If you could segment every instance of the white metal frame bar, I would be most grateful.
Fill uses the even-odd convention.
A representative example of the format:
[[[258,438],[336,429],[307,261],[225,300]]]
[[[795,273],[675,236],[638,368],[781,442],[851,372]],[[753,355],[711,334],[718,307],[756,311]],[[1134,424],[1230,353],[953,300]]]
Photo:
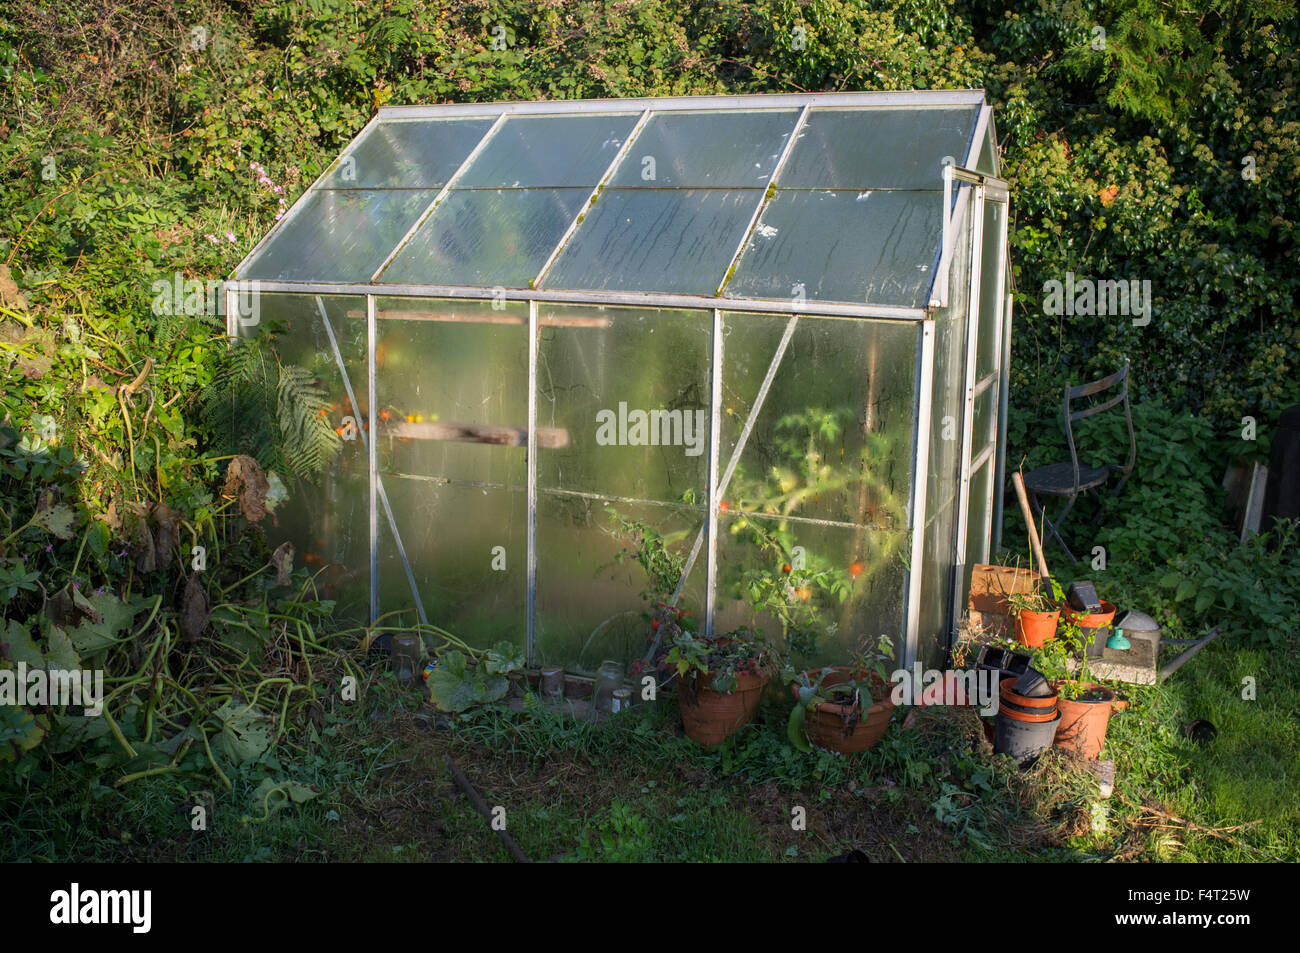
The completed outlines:
[[[370,572],[370,620],[373,625],[379,614],[377,490],[378,480],[377,442],[377,414],[375,410],[377,405],[376,350],[376,320],[375,316],[376,302],[375,295],[366,295],[367,323],[367,366],[369,418],[367,424],[369,431],[369,444],[367,448],[369,485],[368,523],[370,550],[369,554]],[[354,407],[359,413],[360,407]]]
[[[721,438],[721,384],[723,360],[723,342],[722,311],[716,308],[712,313],[711,371],[710,416],[710,453],[708,467],[708,485],[709,507],[706,523],[707,536],[705,607],[705,638],[712,638],[714,630],[714,616],[716,605],[717,552],[719,509],[722,490],[720,486],[718,470]]]
[[[507,118],[502,114],[485,132],[479,141],[444,184],[433,199],[390,252],[371,275],[370,281],[375,283],[391,263],[410,242],[449,193],[464,173],[492,140]]]
[[[527,515],[526,530],[526,658],[530,665],[535,661],[536,628],[537,536],[537,378],[539,342],[538,337],[538,309],[536,300],[529,303],[529,317],[527,423],[526,477],[527,481],[526,500]]]
[[[911,520],[909,566],[907,577],[907,595],[904,644],[900,667],[910,668],[918,659],[926,518],[926,500],[928,484],[929,447],[935,352],[935,320],[927,320],[921,324],[918,333],[915,378],[913,466],[909,510]]]
[[[568,100],[395,106],[381,106],[377,115],[382,120],[514,115],[630,113],[650,108],[656,111],[789,109],[804,107],[887,107],[940,108],[982,105],[985,101],[984,90],[932,90],[877,92],[844,92],[788,94],[707,95],[682,97]]]
[[[271,293],[341,295],[428,298],[451,298],[467,300],[504,300],[611,306],[625,306],[709,311],[718,308],[729,311],[782,314],[794,314],[838,318],[867,318],[890,321],[924,321],[928,316],[925,308],[883,305],[871,305],[779,299],[724,298],[692,295],[613,292],[551,291],[532,289],[508,289],[496,294],[492,288],[477,286],[454,286],[277,281],[256,279],[258,290]],[[230,280],[224,284],[228,289],[238,287],[240,281]]]

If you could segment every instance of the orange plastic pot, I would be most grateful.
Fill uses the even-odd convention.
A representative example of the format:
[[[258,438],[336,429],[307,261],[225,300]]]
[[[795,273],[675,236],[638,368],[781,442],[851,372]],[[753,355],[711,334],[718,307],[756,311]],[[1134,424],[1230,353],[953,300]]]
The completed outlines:
[[[1058,685],[1052,684],[1053,694],[1045,697],[1022,695],[1014,691],[1015,679],[1004,678],[999,681],[999,693],[1002,698],[1018,706],[1034,708],[1044,708],[1055,707],[1059,691]]]
[[[1076,753],[1089,760],[1097,760],[1103,748],[1110,715],[1115,698],[1112,691],[1099,684],[1090,683],[1081,686],[1083,692],[1098,692],[1102,697],[1095,700],[1076,700],[1060,698],[1059,703],[1062,719],[1055,738],[1056,746]]]
[[[1050,612],[1038,612],[1023,610],[1016,615],[1014,629],[1017,642],[1029,648],[1038,648],[1055,635],[1061,612],[1058,608]]]
[[[679,678],[678,700],[684,730],[687,736],[698,743],[708,746],[719,744],[731,736],[757,714],[762,695],[770,675],[738,674],[736,687],[732,693],[723,693],[712,688],[713,675],[693,678],[689,684]]]
[[[880,741],[887,728],[895,706],[891,696],[887,695],[884,699],[859,712],[856,721],[853,720],[853,705],[823,702],[805,715],[804,730],[810,743],[819,748],[845,754],[856,754],[868,750]],[[851,676],[859,680],[869,678],[868,674],[861,671],[855,673],[848,667],[833,667],[820,684],[829,687],[847,681]],[[803,673],[810,681],[815,682],[819,669]],[[791,685],[791,692],[798,703],[798,685]],[[853,721],[852,726],[846,728],[846,721]]]

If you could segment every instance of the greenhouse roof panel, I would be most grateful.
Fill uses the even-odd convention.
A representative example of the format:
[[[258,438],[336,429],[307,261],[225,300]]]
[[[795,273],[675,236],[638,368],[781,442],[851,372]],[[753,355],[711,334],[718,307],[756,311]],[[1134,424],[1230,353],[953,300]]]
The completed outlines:
[[[730,297],[774,298],[798,296],[817,301],[852,301],[918,307],[924,305],[931,278],[942,204],[941,192],[878,192],[778,190],[753,230],[735,272],[724,293]]]
[[[595,188],[619,151],[640,114],[633,112],[621,115],[562,115],[543,117],[511,117],[504,122],[455,182],[455,188],[527,188],[578,187]]]
[[[477,119],[390,121],[375,123],[360,134],[321,183],[319,188],[360,189],[387,188],[439,188],[446,183],[492,125],[490,117]]]
[[[945,156],[960,165],[967,154],[979,110],[973,107],[956,108],[890,109],[811,109],[778,185],[787,188],[828,189],[935,189],[941,182],[941,169]]]
[[[612,187],[743,188],[765,188],[799,116],[799,110],[766,110],[745,112],[661,113],[654,115],[637,137],[628,160],[622,163],[608,184]]]
[[[507,288],[526,295],[674,295],[721,301],[787,302],[800,284],[808,301],[852,309],[924,307],[939,251],[944,159],[966,164],[985,104],[978,91],[791,94],[386,107],[236,270],[234,277],[316,285],[421,288]]]

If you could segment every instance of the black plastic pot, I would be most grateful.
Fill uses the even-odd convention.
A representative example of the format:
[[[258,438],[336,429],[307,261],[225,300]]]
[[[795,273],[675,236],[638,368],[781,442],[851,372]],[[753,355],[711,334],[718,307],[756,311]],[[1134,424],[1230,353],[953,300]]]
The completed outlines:
[[[1112,632],[1112,626],[1104,626],[1093,629],[1081,629],[1081,636],[1084,641],[1086,655],[1087,659],[1098,659],[1103,657],[1106,643],[1109,639]]]
[[[1043,751],[1052,746],[1061,717],[1059,711],[1056,718],[1049,722],[1038,723],[1017,721],[999,714],[996,720],[994,735],[994,753],[1008,754],[1023,768],[1029,767]]]
[[[990,670],[998,673],[1000,678],[1014,680],[1022,676],[1030,664],[1031,656],[1025,653],[1016,653],[988,646],[983,646],[977,659],[976,668]]]

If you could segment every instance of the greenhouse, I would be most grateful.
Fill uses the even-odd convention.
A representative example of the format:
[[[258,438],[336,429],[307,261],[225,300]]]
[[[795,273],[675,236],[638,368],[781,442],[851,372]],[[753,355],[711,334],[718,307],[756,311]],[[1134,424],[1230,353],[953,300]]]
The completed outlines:
[[[890,635],[902,663],[939,660],[955,633],[973,565],[987,560],[1000,526],[1009,349],[1007,202],[990,108],[978,90],[705,97],[384,107],[238,267],[226,287],[229,333],[241,337],[276,330],[279,359],[307,369],[327,396],[338,449],[312,479],[292,479],[274,531],[321,573],[331,597],[371,620],[389,614],[434,623],[479,646],[507,639],[527,647],[528,661],[590,674],[606,657],[629,662],[645,654],[653,602],[683,606],[707,635],[747,625],[794,641],[809,659],[842,663],[864,636]]]

